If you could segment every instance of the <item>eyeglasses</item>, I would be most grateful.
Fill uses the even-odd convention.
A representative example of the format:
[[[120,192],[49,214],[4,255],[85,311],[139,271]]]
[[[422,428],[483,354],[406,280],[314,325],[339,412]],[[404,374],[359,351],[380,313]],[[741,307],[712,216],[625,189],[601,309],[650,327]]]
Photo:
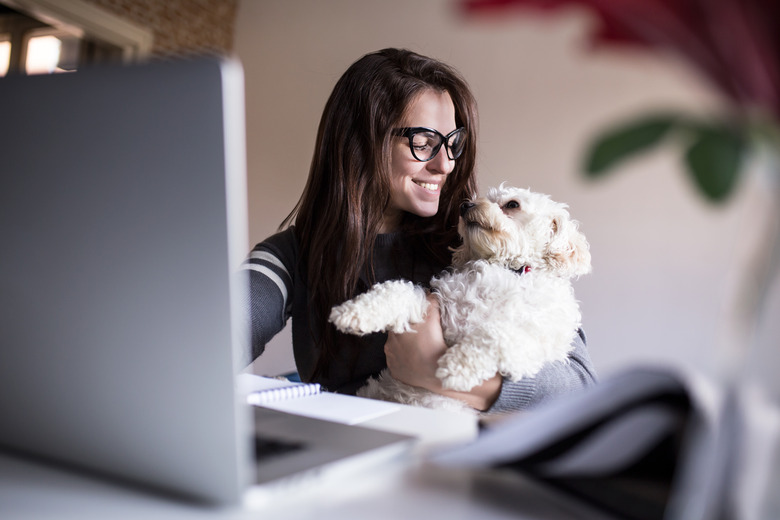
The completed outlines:
[[[459,128],[446,135],[446,136],[434,129],[425,127],[396,128],[393,135],[408,138],[410,150],[415,159],[422,162],[426,162],[431,160],[436,156],[443,145],[446,150],[449,160],[454,160],[458,158],[464,150],[466,138],[466,132],[464,127]]]

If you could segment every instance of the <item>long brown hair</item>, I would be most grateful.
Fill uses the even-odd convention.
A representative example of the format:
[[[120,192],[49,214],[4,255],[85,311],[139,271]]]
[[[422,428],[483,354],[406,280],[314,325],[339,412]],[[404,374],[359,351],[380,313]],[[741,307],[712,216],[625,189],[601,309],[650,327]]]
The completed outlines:
[[[438,213],[427,219],[406,213],[400,227],[410,239],[419,240],[430,259],[445,266],[451,261],[449,248],[457,245],[458,208],[462,201],[476,192],[474,169],[476,150],[476,103],[468,86],[457,71],[442,62],[402,49],[385,49],[364,56],[353,64],[337,82],[323,111],[306,188],[295,208],[283,223],[282,228],[294,219],[307,279],[310,301],[322,325],[315,337],[319,336],[320,358],[317,372],[324,370],[333,354],[335,329],[326,322],[331,307],[353,296],[362,273],[373,283],[372,254],[384,213],[390,202],[390,157],[392,129],[400,124],[406,109],[415,98],[425,90],[446,91],[454,102],[456,127],[465,127],[467,132],[465,148],[443,186]]]

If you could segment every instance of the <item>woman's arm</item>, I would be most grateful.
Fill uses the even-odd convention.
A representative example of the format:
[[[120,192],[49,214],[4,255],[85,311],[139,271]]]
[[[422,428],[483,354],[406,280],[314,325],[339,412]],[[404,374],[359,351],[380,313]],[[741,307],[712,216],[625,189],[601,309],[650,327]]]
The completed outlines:
[[[293,294],[293,278],[291,274],[296,252],[294,237],[291,230],[286,230],[271,237],[255,247],[242,265],[242,271],[247,274],[249,286],[249,301],[247,305],[250,323],[252,351],[250,361],[262,354],[268,341],[283,329],[290,314],[291,301]]]
[[[434,392],[463,400],[475,409],[492,413],[501,413],[527,409],[548,399],[595,383],[595,373],[587,351],[584,335],[580,330],[573,343],[573,349],[565,361],[549,363],[534,378],[525,378],[515,382],[504,379],[498,374],[468,392],[459,392],[442,389],[440,380],[435,376],[438,359],[446,349],[441,328],[438,304],[435,298],[429,298],[431,305],[426,321],[414,327],[415,332],[400,334],[389,333],[385,349],[388,367],[393,377],[408,384],[424,388]]]
[[[572,348],[566,360],[546,364],[534,377],[522,379],[516,382],[504,380],[500,394],[487,413],[507,413],[532,408],[558,396],[596,384],[597,376],[588,352],[585,335],[580,328],[572,343]]]

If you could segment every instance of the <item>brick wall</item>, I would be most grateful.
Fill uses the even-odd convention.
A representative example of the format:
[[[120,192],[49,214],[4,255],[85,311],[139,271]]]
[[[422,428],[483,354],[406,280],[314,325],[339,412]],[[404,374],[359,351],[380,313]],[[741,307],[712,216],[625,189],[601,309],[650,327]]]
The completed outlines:
[[[232,50],[235,19],[237,10],[237,0],[86,0],[123,18],[153,31],[154,37],[153,55],[160,56],[197,53],[226,54]]]

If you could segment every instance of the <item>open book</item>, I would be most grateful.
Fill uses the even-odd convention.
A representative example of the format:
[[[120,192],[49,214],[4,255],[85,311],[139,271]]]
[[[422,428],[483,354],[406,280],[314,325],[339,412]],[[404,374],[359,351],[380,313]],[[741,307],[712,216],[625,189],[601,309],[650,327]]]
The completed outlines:
[[[664,368],[634,369],[605,380],[586,391],[557,399],[533,411],[508,418],[487,428],[476,441],[435,453],[431,460],[434,464],[446,467],[488,468],[503,471],[516,471],[586,502],[609,514],[625,519],[705,518],[720,506],[719,490],[723,484],[727,460],[715,455],[723,438],[715,435],[717,429],[719,396],[714,387],[698,376]]]

